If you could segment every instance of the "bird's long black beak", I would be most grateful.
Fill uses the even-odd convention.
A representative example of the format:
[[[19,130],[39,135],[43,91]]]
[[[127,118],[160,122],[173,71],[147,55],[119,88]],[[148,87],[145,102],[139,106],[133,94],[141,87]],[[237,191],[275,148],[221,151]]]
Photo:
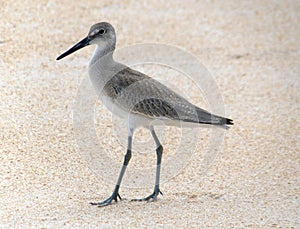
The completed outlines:
[[[71,48],[56,58],[56,60],[59,60],[78,50],[88,45],[89,45],[90,39],[87,37],[86,37]]]

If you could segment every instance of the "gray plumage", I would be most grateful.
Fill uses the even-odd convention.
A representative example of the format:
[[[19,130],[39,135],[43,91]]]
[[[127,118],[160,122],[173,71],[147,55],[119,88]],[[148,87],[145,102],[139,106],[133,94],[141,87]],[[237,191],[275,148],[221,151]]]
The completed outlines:
[[[113,58],[113,53],[116,43],[116,36],[114,28],[108,22],[102,22],[92,26],[87,37],[82,40],[57,58],[58,60],[88,45],[96,44],[97,47],[89,64],[89,73],[91,81],[96,91],[107,108],[120,117],[127,119],[128,129],[128,138],[127,149],[123,164],[114,190],[111,196],[107,199],[98,203],[90,203],[100,207],[108,205],[121,198],[119,194],[120,185],[126,169],[131,157],[132,139],[134,131],[139,125],[149,129],[156,145],[157,162],[155,184],[153,193],[145,198],[137,200],[156,200],[158,195],[162,194],[159,187],[160,175],[160,171],[163,148],[154,130],[153,125],[159,125],[153,121],[159,120],[168,125],[177,125],[181,126],[182,123],[193,123],[216,126],[225,128],[233,124],[232,120],[212,114],[192,104],[181,96],[176,93],[159,82],[140,72],[134,70],[120,63],[116,62]]]
[[[135,114],[145,116],[146,118],[153,119],[179,121],[199,123],[203,124],[222,125],[230,124],[230,120],[222,117],[210,114],[209,112],[193,105],[184,98],[165,86],[159,82],[142,73],[129,68],[126,68],[115,74],[110,80],[109,79],[103,89],[103,93],[114,100],[118,105],[121,108]]]

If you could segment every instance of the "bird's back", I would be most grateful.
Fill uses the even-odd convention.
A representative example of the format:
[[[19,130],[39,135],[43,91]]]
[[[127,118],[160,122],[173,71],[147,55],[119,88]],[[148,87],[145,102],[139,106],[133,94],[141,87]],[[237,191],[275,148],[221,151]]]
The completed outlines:
[[[117,73],[107,81],[102,94],[107,98],[110,98],[114,105],[125,112],[144,117],[148,119],[175,121],[180,121],[194,123],[208,124],[224,126],[232,124],[232,120],[214,115],[192,104],[182,97],[158,81],[142,73],[127,67]]]

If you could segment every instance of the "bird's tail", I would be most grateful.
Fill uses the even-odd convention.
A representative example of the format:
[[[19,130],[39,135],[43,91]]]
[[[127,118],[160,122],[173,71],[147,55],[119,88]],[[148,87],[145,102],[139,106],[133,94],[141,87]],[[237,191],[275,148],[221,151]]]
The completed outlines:
[[[229,126],[234,124],[232,119],[227,118],[220,116],[214,115],[208,112],[207,113],[206,115],[203,115],[203,110],[201,109],[197,109],[198,119],[199,117],[199,122],[202,123],[214,125],[226,128],[226,129],[230,127]]]
[[[190,122],[212,125],[222,127],[227,129],[229,126],[234,124],[232,119],[227,118],[215,115],[212,114],[207,111],[200,108],[196,107],[196,112],[198,117],[195,119],[188,119],[184,121]]]
[[[218,116],[214,116],[217,117],[220,121],[216,124],[219,125],[233,125],[234,124],[232,119],[222,117]]]
[[[227,129],[229,128],[229,126],[234,124],[232,119],[226,118],[220,116],[212,115],[211,113],[211,119],[205,122],[201,122],[199,123],[208,124],[221,127]]]

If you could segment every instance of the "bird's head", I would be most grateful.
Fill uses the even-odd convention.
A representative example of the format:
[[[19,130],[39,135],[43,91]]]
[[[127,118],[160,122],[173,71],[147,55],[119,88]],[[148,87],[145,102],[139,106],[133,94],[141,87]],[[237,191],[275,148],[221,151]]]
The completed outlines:
[[[59,60],[82,48],[89,45],[95,44],[102,49],[105,50],[106,53],[111,52],[115,49],[116,40],[116,36],[115,31],[112,25],[106,22],[101,22],[96,24],[95,24],[91,27],[87,36],[68,50],[59,56],[56,60]]]

